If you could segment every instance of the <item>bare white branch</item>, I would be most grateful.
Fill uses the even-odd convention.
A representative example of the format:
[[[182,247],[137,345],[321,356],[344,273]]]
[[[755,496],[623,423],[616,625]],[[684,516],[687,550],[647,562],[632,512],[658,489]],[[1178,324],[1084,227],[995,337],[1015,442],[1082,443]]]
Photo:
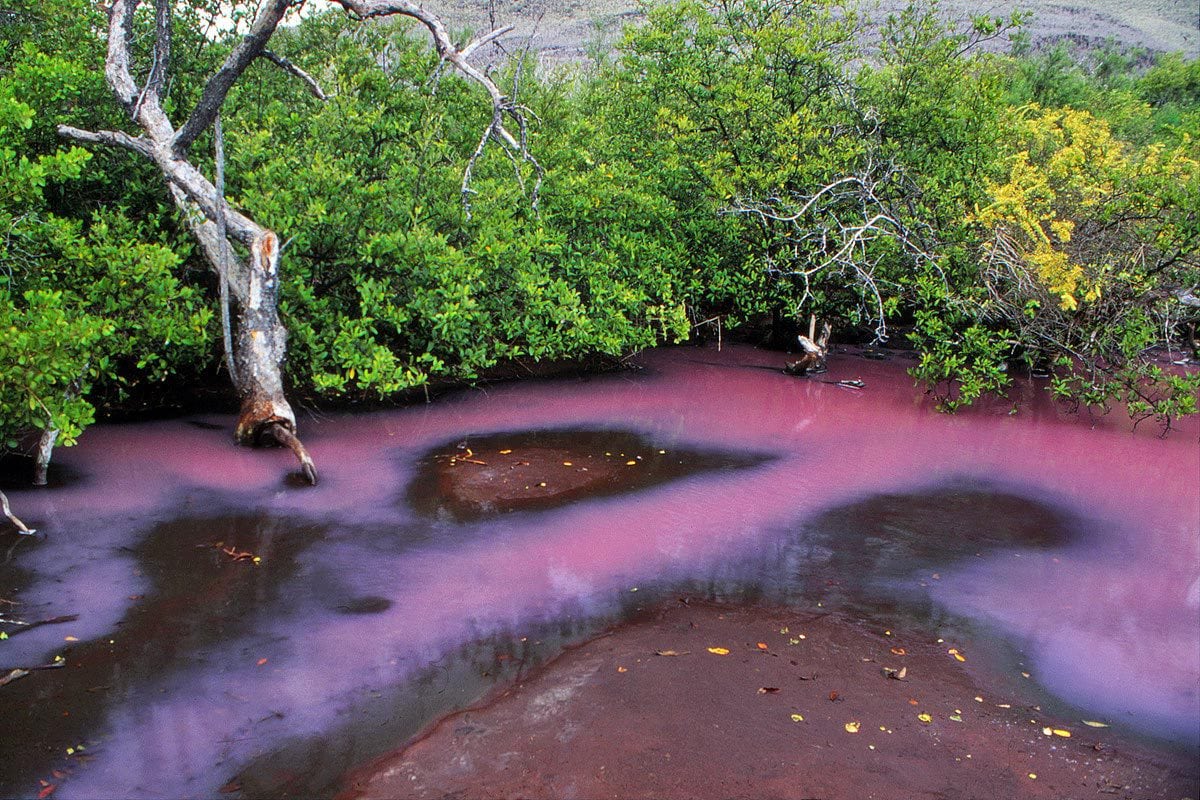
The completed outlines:
[[[200,99],[191,115],[176,135],[173,144],[177,152],[186,152],[198,136],[211,126],[229,91],[248,66],[263,53],[269,40],[287,11],[302,4],[303,0],[266,0],[261,6],[249,30],[229,55],[222,66],[208,81]]]
[[[121,147],[140,154],[149,158],[153,158],[153,143],[143,137],[137,137],[118,131],[98,131],[94,132],[80,129],[65,125],[57,125],[57,132],[61,136],[92,144],[98,144]]]
[[[510,31],[512,27],[501,27],[477,37],[461,48],[454,43],[441,19],[421,5],[405,0],[333,0],[360,19],[388,16],[403,16],[413,19],[425,27],[442,62],[450,64],[466,77],[483,87],[490,97],[493,111],[491,120],[464,170],[461,192],[465,215],[470,218],[471,181],[476,163],[486,150],[488,143],[494,141],[514,159],[519,177],[521,162],[534,170],[536,181],[530,195],[532,208],[537,209],[538,193],[545,170],[528,149],[526,110],[502,92],[486,71],[470,63],[468,58],[482,46],[494,42]],[[507,120],[515,124],[519,135],[514,135],[507,126]]]
[[[323,102],[328,100],[329,96],[325,93],[316,79],[308,73],[288,59],[268,49],[264,49],[259,56],[274,64],[293,76],[304,82],[311,94],[317,99]]]
[[[883,296],[876,273],[883,256],[873,244],[884,239],[896,242],[905,254],[919,264],[937,263],[925,242],[934,239],[911,227],[886,198],[885,185],[902,177],[896,165],[869,160],[860,171],[829,182],[807,195],[788,198],[771,197],[763,201],[740,200],[723,213],[755,216],[767,227],[781,228],[781,242],[785,250],[768,261],[767,268],[774,277],[797,280],[803,290],[799,304],[801,308],[811,297],[812,281],[820,274],[830,272],[843,274],[856,285],[871,309],[877,341],[885,341],[888,336]]]

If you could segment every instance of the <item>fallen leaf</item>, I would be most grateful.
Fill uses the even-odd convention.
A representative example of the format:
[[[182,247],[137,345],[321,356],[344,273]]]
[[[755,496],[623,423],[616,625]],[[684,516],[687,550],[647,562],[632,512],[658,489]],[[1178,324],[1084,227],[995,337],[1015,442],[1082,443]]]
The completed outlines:
[[[829,694],[829,699],[831,702],[835,702],[839,699],[839,695],[837,691],[831,691]]]
[[[906,655],[906,650],[902,647],[894,647],[889,650],[893,655],[902,656]]]
[[[1056,736],[1064,738],[1071,738],[1071,733],[1069,730],[1056,728],[1051,731]]]
[[[965,662],[965,658],[956,648],[952,648],[947,651],[951,655],[959,662]]]
[[[673,650],[663,650],[661,651],[655,651],[655,654],[659,656],[670,657],[675,657],[689,654],[689,651],[681,652],[683,653]]]
[[[780,691],[780,687],[760,687],[757,691],[758,694],[776,693]]]
[[[510,449],[499,450],[499,454],[506,455],[511,454],[513,451]]]
[[[894,668],[884,667],[882,669],[884,675],[888,678],[898,680],[904,680],[907,672],[907,668],[903,667],[898,670]]]
[[[759,641],[756,645],[758,649],[762,651],[766,651],[769,649],[767,644]]]
[[[626,462],[626,465],[629,466],[636,465],[638,461],[634,460],[630,460]]]
[[[64,641],[69,642],[75,642],[79,641],[77,637],[73,636],[66,636],[65,638],[64,636]]]
[[[57,785],[55,784],[47,784],[37,793],[37,799],[42,800],[50,796],[56,791]]]
[[[717,655],[724,656],[729,654],[730,650],[726,648],[722,647],[710,647],[706,649],[711,653]]]
[[[264,657],[265,658],[260,658],[256,663],[257,666],[262,666],[268,663],[268,659]]]
[[[1032,780],[1036,780],[1038,778],[1037,777],[1036,773],[1028,773],[1028,777]]]
[[[908,701],[909,705],[916,706],[918,705],[918,701],[915,699],[911,699],[911,697]]]
[[[925,724],[928,724],[932,722],[932,716],[927,713],[922,713],[918,715],[918,720]]]
[[[845,723],[844,728],[847,733],[856,734],[860,731],[861,723],[857,721],[853,721]]]
[[[963,720],[960,714],[954,714],[949,717],[950,720],[961,723]]]
[[[790,719],[794,722],[798,723],[804,720],[803,716],[797,713],[790,714]]]
[[[566,466],[568,467],[573,466],[573,463],[569,461],[564,461],[562,466]]]
[[[1110,726],[1105,723],[1097,721],[1089,720],[1082,720],[1082,723],[1090,727],[1097,728],[1106,728]]]
[[[618,666],[617,671],[620,673],[624,673],[628,671],[627,667],[622,666]]]

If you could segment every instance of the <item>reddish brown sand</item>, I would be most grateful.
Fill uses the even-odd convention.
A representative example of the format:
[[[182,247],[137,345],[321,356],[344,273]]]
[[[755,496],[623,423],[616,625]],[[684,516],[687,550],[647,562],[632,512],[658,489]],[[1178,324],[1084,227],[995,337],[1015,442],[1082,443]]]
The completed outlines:
[[[1090,728],[1079,719],[1055,719],[1018,697],[991,693],[968,652],[958,661],[949,644],[915,632],[870,630],[835,614],[680,603],[571,650],[529,679],[479,707],[444,719],[406,749],[371,765],[354,777],[344,796],[363,798],[824,798],[1196,798],[1194,766],[1118,740],[1111,729]],[[887,675],[885,669],[905,669],[903,681]]]

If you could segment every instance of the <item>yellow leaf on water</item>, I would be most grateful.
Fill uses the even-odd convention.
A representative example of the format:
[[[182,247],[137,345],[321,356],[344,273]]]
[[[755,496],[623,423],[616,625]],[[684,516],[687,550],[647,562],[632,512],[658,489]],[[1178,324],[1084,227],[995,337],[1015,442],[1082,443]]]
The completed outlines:
[[[804,720],[803,716],[797,713],[793,713],[790,717],[792,721],[798,723]]]
[[[724,656],[729,654],[730,650],[726,648],[722,647],[710,647],[706,649],[711,653],[717,655]]]
[[[1052,732],[1055,736],[1066,738],[1071,738],[1071,732],[1065,729],[1053,729]]]
[[[499,453],[504,455],[511,454],[513,451],[510,449],[503,449],[505,450],[500,450]]]
[[[564,461],[562,466],[573,466],[573,463],[569,461]]]
[[[626,465],[629,466],[636,465],[638,461],[634,460],[630,460],[626,462]]]
[[[847,733],[856,734],[860,731],[861,723],[857,721],[853,721],[845,723],[844,727]]]
[[[927,713],[922,713],[918,715],[919,722],[920,721],[923,723],[928,724],[932,722],[932,716]]]
[[[618,666],[617,671],[620,673],[624,673],[628,671],[627,667],[622,666]]]
[[[688,654],[688,650],[682,653],[674,650],[662,650],[660,651],[655,651],[655,655],[666,657],[675,657]]]
[[[1090,727],[1099,728],[1106,728],[1110,726],[1105,723],[1097,721],[1089,720],[1082,720],[1083,724],[1084,724]]]
[[[759,650],[766,651],[769,649],[767,643],[759,642],[755,644]]]
[[[956,648],[952,648],[947,651],[951,655],[959,662],[965,662],[965,658]]]

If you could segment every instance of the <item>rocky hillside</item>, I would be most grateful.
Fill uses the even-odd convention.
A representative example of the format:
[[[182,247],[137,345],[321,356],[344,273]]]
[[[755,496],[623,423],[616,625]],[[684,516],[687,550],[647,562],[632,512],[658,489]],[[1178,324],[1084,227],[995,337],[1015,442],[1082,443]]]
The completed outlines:
[[[1193,58],[1200,54],[1200,8],[1194,0],[1026,0],[1019,5],[1035,14],[1030,30],[1034,45],[1066,39],[1085,44],[1100,44],[1109,39],[1154,51],[1181,51]],[[454,28],[488,29],[491,18],[498,24],[514,24],[518,35],[533,36],[534,46],[545,62],[578,60],[597,48],[606,49],[619,34],[621,27],[642,18],[638,0],[444,0],[432,4]],[[942,6],[950,16],[963,18],[978,13],[1009,14],[1013,5],[982,0],[943,0]],[[904,0],[876,0],[863,6],[872,16],[882,16],[905,5]]]

